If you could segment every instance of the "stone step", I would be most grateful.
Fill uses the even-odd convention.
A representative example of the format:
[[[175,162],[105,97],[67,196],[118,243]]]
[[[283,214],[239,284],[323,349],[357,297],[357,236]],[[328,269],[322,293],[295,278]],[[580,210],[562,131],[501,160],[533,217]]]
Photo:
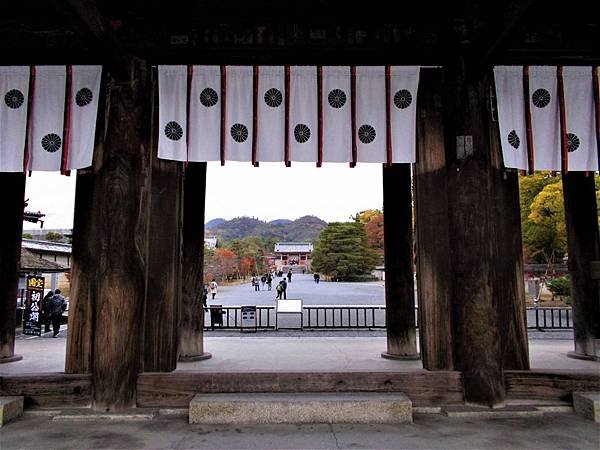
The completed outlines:
[[[261,424],[284,423],[401,423],[412,422],[412,401],[402,393],[307,393],[297,394],[293,393],[277,394],[197,394],[189,404],[189,424]]]
[[[573,392],[573,407],[576,413],[585,418],[600,424],[600,392]]]
[[[10,421],[22,416],[23,414],[24,397],[20,396],[7,396],[5,397],[0,397],[0,427],[1,427]]]

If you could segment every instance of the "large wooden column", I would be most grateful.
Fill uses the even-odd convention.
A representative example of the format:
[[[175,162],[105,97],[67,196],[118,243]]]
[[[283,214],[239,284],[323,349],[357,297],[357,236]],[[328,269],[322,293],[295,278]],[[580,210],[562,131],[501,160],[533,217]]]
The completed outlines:
[[[196,361],[211,358],[210,353],[204,352],[203,338],[204,316],[204,311],[202,299],[203,291],[204,226],[205,214],[206,172],[207,163],[189,163],[185,169],[184,182],[183,235],[182,296],[179,347],[179,360],[183,362]]]
[[[517,170],[505,170],[503,166],[501,144],[501,139],[497,122],[492,122],[490,113],[487,116],[490,133],[490,152],[492,176],[492,200],[493,211],[492,229],[494,260],[493,291],[498,317],[498,324],[503,370],[530,370],[529,360],[524,283],[521,223],[519,195],[518,174]]]
[[[96,302],[95,288],[96,278],[96,262],[99,249],[96,227],[97,219],[94,197],[95,174],[92,169],[77,172],[72,243],[71,274],[71,283],[68,322],[67,345],[65,367],[65,373],[92,373],[92,338],[95,325],[94,318],[94,310]],[[95,145],[94,157],[97,161],[102,159],[102,145]]]
[[[0,173],[0,192],[2,192],[3,230],[0,234],[0,357],[0,363],[19,361],[22,357],[14,354],[16,319],[16,307],[18,288],[24,205],[25,183],[25,175],[21,173]]]
[[[570,356],[587,359],[600,358],[600,298],[598,266],[600,262],[600,246],[594,176],[579,172],[571,172],[562,176],[567,233],[568,253],[568,264],[571,277],[571,292],[575,346],[575,351]]]
[[[95,290],[96,300],[95,304],[92,343],[93,405],[98,410],[117,410],[135,406],[136,385],[142,351],[141,341],[146,278],[146,251],[148,244],[148,216],[151,161],[151,137],[150,128],[152,111],[150,89],[150,66],[144,62],[135,61],[127,73],[111,80],[104,150],[94,181],[94,196],[97,218],[95,238],[98,243],[96,257]]]
[[[146,294],[143,324],[143,352],[141,372],[167,372],[175,370],[177,364],[179,308],[181,297],[181,234],[182,212],[182,163],[158,159],[156,134],[162,132],[162,127],[155,126],[158,116],[158,107],[155,82],[146,94],[152,97],[152,128],[154,135],[151,143],[152,153],[148,215],[146,270]]]
[[[411,164],[393,164],[383,168],[384,236],[385,282],[386,318],[387,340],[387,352],[382,353],[382,357],[394,359],[419,359],[416,344],[416,334],[413,262],[412,227]]]
[[[446,168],[442,95],[442,79],[440,70],[421,69],[417,108],[417,164],[415,164],[415,218],[417,251],[417,289],[419,309],[419,326],[420,350],[424,368],[430,370],[453,370],[453,348],[451,312],[452,277],[450,263],[450,243],[448,223],[448,192]]]
[[[494,212],[493,179],[490,160],[490,140],[488,110],[490,79],[469,69],[463,59],[457,58],[444,67],[444,104],[446,132],[450,240],[452,247],[450,262],[453,279],[452,296],[452,309],[454,349],[453,353],[455,369],[462,371],[466,401],[490,406],[503,402],[505,395],[505,389],[503,377],[501,343],[498,321],[497,299],[494,294],[494,237]]]

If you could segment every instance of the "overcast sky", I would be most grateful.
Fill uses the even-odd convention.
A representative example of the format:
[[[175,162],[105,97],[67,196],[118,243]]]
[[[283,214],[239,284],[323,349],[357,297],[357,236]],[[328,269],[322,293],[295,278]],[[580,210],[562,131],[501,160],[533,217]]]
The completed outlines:
[[[351,170],[347,164],[325,164],[320,168],[316,168],[314,163],[292,163],[292,167],[286,169],[282,163],[261,163],[259,168],[254,168],[248,163],[229,162],[222,168],[219,163],[209,163],[207,175],[206,221],[216,218],[230,219],[240,216],[249,216],[268,221],[281,218],[294,219],[306,215],[315,215],[328,222],[348,220],[349,216],[359,211],[372,208],[382,209],[382,164],[359,164]],[[66,177],[55,173],[35,172],[27,179],[26,196],[29,200],[28,210],[46,213],[44,228],[72,228],[75,188],[75,176]],[[24,229],[39,228],[39,225],[24,222]]]

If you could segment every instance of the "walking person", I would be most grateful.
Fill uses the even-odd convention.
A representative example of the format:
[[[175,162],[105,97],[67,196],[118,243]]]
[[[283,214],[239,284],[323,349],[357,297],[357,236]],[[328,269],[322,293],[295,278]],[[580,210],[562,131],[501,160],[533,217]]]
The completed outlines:
[[[319,275],[318,273],[314,273],[313,277],[314,279],[314,281],[317,285],[319,282]]]
[[[292,275],[292,269],[290,268],[287,274],[288,282],[289,283],[291,283]]]
[[[268,291],[271,291],[272,287],[272,281],[273,279],[270,273],[267,276],[267,281]]]
[[[281,281],[277,284],[276,289],[277,294],[276,299],[282,299],[283,292],[283,288],[282,283]]]
[[[281,282],[280,283],[282,287],[283,290],[282,295],[283,295],[283,299],[287,299],[286,290],[287,292],[287,283],[285,279],[286,278],[282,278]]]
[[[52,297],[49,302],[50,306],[51,319],[53,331],[53,338],[56,338],[60,331],[60,326],[63,312],[66,310],[67,306],[65,298],[61,294],[60,289],[57,289]]]
[[[259,277],[254,274],[253,275],[251,279],[252,283],[252,287],[253,286],[255,291],[260,291]]]
[[[50,306],[50,300],[54,295],[54,291],[50,290],[42,300],[41,309],[41,314],[42,322],[44,325],[44,333],[50,332],[51,317]]]
[[[261,281],[262,288],[264,291],[265,282],[266,284],[267,279],[266,275],[263,274],[260,281]]]
[[[212,300],[214,300],[217,293],[218,285],[215,279],[213,278],[209,286],[210,293],[212,296]]]

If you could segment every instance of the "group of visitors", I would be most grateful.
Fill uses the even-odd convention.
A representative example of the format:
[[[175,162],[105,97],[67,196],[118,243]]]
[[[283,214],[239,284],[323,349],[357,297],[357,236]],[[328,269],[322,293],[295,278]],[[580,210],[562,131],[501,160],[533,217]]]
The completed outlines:
[[[272,287],[272,283],[274,278],[274,272],[272,273],[265,273],[259,277],[254,272],[251,279],[251,283],[255,291],[260,291],[262,286],[263,291],[266,283],[268,291],[271,291]]]
[[[67,304],[65,298],[61,294],[60,288],[55,290],[56,291],[50,290],[42,300],[41,316],[44,327],[44,332],[50,332],[50,323],[52,326],[53,338],[56,338],[60,331],[60,327],[63,313],[67,308]]]

